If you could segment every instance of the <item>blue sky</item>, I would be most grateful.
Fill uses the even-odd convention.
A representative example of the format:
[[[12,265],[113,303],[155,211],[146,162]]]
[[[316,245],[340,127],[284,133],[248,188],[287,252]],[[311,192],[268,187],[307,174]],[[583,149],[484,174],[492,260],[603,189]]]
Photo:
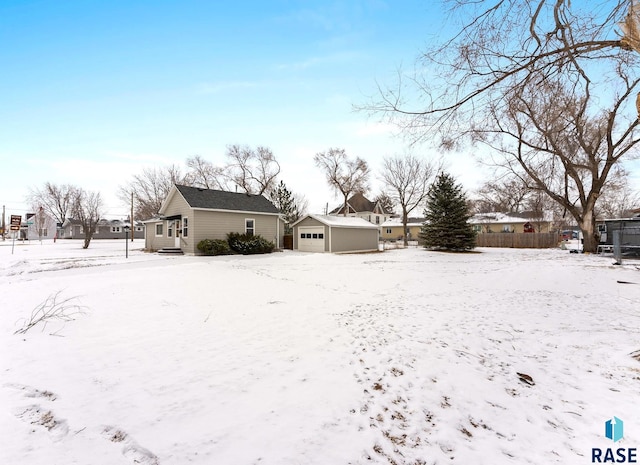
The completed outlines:
[[[279,1],[257,2],[167,1],[94,1],[6,0],[0,3],[0,95],[0,158],[3,168],[0,177],[0,201],[7,206],[7,214],[29,211],[25,198],[29,187],[38,187],[47,181],[73,184],[103,193],[108,215],[125,215],[128,209],[116,199],[116,191],[145,167],[184,163],[186,158],[198,154],[217,164],[225,163],[225,147],[230,144],[264,145],[271,148],[282,166],[281,178],[292,190],[306,196],[311,211],[320,211],[327,202],[333,207],[337,200],[313,163],[313,154],[331,147],[343,147],[349,155],[367,158],[376,173],[383,157],[404,152],[407,144],[392,135],[392,129],[351,108],[376,93],[376,82],[392,82],[399,66],[410,66],[430,35],[439,32],[439,3],[419,1]],[[371,186],[375,194],[381,186],[374,175]],[[425,148],[416,154],[437,155]]]

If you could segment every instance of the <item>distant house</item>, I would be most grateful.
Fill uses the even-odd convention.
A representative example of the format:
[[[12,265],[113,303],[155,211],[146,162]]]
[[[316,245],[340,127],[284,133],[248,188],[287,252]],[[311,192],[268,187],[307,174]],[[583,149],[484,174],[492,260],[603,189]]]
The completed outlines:
[[[391,213],[384,210],[384,209],[379,202],[373,202],[369,200],[361,193],[357,193],[347,200],[346,211],[347,212],[346,217],[357,217],[362,218],[371,223],[378,225],[382,224],[391,217]],[[343,205],[330,212],[329,215],[336,216],[344,216],[345,206]]]
[[[492,233],[547,233],[552,231],[552,221],[547,218],[542,218],[533,214],[505,213],[494,212],[492,213],[483,213],[477,214],[470,218],[469,223],[473,224],[474,229],[477,234]]]
[[[622,247],[630,247],[635,249],[636,253],[640,253],[638,249],[640,246],[640,209],[636,210],[632,210],[632,216],[624,218],[606,219],[597,226],[600,234],[600,244],[613,246],[617,240]]]
[[[21,239],[32,240],[39,240],[52,239],[56,237],[58,223],[54,219],[43,211],[36,213],[30,213],[26,214],[21,226],[19,238]]]
[[[284,233],[284,223],[277,208],[263,196],[192,187],[180,185],[174,185],[161,205],[158,216],[145,221],[145,246],[147,250],[174,249],[190,254],[201,254],[196,245],[203,239],[225,239],[228,233],[235,232],[259,235],[281,247]]]
[[[390,218],[382,224],[380,228],[381,232],[380,236],[381,240],[391,241],[402,240],[403,236],[403,227],[402,218],[398,217]],[[407,228],[406,232],[408,240],[418,240],[421,228],[426,220],[425,218],[407,218]]]
[[[309,214],[304,216],[292,225],[294,233],[294,249],[305,252],[330,252],[334,253],[376,251],[378,250],[378,240],[379,228],[362,218],[352,217],[344,217],[329,215],[317,215]]]
[[[97,224],[92,239],[123,239],[126,237],[131,238],[131,228],[128,233],[124,230],[125,226],[131,227],[129,221],[100,219]],[[84,239],[84,229],[81,221],[70,218],[67,218],[60,229],[59,238],[70,239]],[[133,230],[134,238],[140,239],[144,238],[144,223],[136,221],[134,225]]]

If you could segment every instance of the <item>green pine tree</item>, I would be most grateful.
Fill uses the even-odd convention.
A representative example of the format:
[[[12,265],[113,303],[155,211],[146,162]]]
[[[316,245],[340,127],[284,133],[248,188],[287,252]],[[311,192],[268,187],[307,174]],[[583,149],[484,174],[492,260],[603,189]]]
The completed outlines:
[[[447,173],[441,173],[429,189],[426,202],[425,215],[426,220],[421,229],[420,237],[426,248],[444,249],[458,251],[472,250],[476,244],[476,234],[468,221],[471,216],[467,204],[466,197],[461,186],[455,183],[455,179]]]
[[[279,210],[283,217],[285,222],[285,234],[291,234],[292,230],[290,225],[299,219],[300,213],[295,201],[293,194],[287,188],[282,179],[279,184],[275,188],[271,190],[269,197],[273,204]]]

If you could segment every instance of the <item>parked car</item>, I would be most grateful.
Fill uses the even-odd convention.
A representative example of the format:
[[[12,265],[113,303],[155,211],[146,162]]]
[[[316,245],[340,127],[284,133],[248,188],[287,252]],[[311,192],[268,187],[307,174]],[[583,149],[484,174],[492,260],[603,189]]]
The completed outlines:
[[[574,230],[566,230],[562,231],[562,241],[566,241],[574,239],[578,239],[578,232]]]

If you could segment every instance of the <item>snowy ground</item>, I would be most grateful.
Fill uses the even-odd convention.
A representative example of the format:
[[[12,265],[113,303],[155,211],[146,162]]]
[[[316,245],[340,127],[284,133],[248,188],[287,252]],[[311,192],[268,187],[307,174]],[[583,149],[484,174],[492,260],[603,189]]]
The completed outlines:
[[[198,257],[145,254],[137,241],[125,260],[124,241],[93,241],[87,251],[77,242],[17,244],[13,253],[10,240],[0,244],[0,464],[113,464],[500,464],[590,464],[592,447],[640,447],[640,272],[634,265],[613,266],[611,257],[571,254],[566,250],[479,249],[481,253],[459,255],[429,252],[415,248],[360,255],[303,254],[289,251],[266,256]],[[74,320],[53,320],[20,333],[35,308],[55,294]],[[604,437],[604,423],[614,415],[625,422],[625,438],[615,444]]]

